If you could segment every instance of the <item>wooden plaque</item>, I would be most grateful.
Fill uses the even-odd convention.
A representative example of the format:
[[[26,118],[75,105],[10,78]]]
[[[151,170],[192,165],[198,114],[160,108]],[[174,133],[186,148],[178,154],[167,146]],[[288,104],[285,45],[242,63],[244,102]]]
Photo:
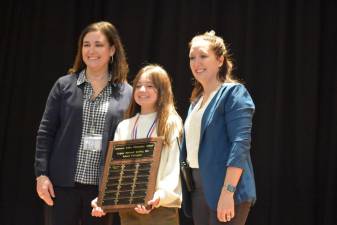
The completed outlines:
[[[162,145],[162,140],[161,136],[156,138],[150,138],[122,141],[110,141],[107,153],[102,179],[99,186],[98,205],[106,212],[112,212],[136,207],[137,204],[147,205],[147,202],[152,199],[155,190],[157,174],[160,160]]]

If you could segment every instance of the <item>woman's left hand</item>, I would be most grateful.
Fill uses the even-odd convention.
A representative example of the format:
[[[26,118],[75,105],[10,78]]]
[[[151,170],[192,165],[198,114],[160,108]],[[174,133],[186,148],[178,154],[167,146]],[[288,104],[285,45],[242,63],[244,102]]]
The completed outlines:
[[[98,198],[96,198],[91,201],[91,205],[93,209],[92,210],[91,215],[95,217],[101,217],[106,215],[106,214],[103,210],[102,208],[97,205]]]
[[[153,199],[147,202],[148,206],[140,205],[136,205],[138,206],[134,208],[137,213],[144,214],[149,214],[155,206],[156,207],[159,203],[160,199],[158,196],[157,198],[153,198]]]
[[[235,215],[234,204],[234,200],[233,196],[234,194],[223,189],[220,196],[217,207],[217,217],[219,221],[223,222],[227,222],[231,220]]]

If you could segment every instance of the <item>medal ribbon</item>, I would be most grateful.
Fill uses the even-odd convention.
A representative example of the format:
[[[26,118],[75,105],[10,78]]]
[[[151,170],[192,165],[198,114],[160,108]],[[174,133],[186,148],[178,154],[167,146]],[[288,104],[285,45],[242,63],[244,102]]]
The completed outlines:
[[[139,113],[138,115],[135,122],[132,132],[132,139],[137,139],[137,132],[138,126],[137,126],[140,115]],[[154,131],[155,125],[157,121],[157,117],[156,117],[151,126],[148,132],[146,137],[148,138],[152,136],[152,134]]]

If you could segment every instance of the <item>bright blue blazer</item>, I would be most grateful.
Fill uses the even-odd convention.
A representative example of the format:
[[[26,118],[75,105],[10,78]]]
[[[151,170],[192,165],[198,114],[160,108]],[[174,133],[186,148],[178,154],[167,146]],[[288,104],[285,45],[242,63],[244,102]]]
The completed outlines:
[[[206,201],[212,210],[216,210],[218,202],[224,182],[227,167],[235,167],[242,168],[243,172],[236,189],[234,196],[235,205],[246,201],[254,203],[256,199],[256,192],[254,176],[250,153],[252,120],[255,108],[253,101],[247,90],[242,84],[234,83],[224,83],[215,95],[207,107],[202,117],[199,150],[198,156],[199,162],[199,168]],[[190,215],[190,202],[188,194],[183,184],[183,206],[186,214]],[[186,144],[184,138],[182,143],[181,160],[186,160]],[[189,113],[191,112],[197,101],[196,101],[189,107]]]

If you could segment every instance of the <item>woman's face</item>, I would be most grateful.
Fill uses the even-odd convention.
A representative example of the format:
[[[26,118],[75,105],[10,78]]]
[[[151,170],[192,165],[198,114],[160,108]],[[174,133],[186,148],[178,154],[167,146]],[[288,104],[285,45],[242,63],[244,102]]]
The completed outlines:
[[[190,62],[190,67],[193,74],[196,80],[200,82],[203,86],[208,84],[210,82],[214,81],[217,77],[218,72],[223,63],[223,57],[217,57],[214,52],[214,51],[210,49],[210,44],[208,41],[201,39],[196,39],[192,41],[189,54]]]
[[[145,71],[145,73],[141,75],[135,87],[134,96],[135,101],[141,108],[141,113],[146,113],[155,112],[156,110],[155,106],[158,98],[158,91],[154,84],[147,73]]]
[[[82,52],[82,58],[87,67],[87,71],[96,73],[103,74],[107,72],[110,59],[113,55],[115,51],[115,47],[110,45],[105,35],[98,31],[94,31],[86,34],[83,39]]]

